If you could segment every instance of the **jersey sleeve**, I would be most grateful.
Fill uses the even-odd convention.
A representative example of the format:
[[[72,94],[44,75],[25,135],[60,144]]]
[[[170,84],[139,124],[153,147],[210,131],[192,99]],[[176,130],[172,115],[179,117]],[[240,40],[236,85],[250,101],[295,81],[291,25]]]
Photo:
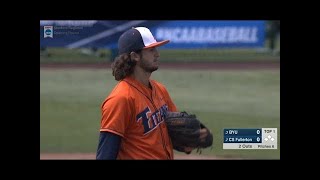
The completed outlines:
[[[113,133],[123,137],[125,133],[125,131],[129,124],[131,116],[130,117],[131,112],[131,108],[127,97],[123,96],[114,96],[112,97],[108,97],[102,106],[102,114],[100,131],[105,131]]]

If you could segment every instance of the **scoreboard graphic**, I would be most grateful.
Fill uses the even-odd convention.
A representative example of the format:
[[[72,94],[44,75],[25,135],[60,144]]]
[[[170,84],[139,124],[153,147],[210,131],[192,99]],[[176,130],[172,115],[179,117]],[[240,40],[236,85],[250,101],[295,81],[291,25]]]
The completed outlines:
[[[223,134],[224,132],[223,149],[277,149],[277,128],[241,128],[237,129],[234,128],[230,129],[224,129]]]

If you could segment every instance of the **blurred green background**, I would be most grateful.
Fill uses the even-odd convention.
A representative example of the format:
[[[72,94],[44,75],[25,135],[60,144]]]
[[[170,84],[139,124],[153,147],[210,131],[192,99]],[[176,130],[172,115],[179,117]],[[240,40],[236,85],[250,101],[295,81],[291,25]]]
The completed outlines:
[[[280,62],[280,50],[274,51],[276,52],[271,52],[266,48],[253,49],[243,48],[230,49],[226,48],[218,49],[163,49],[159,48],[161,62],[266,62]],[[112,51],[109,49],[100,49],[93,51],[90,49],[75,49],[53,48],[49,48],[44,51],[40,51],[40,64],[55,64],[78,63],[107,63],[112,62],[116,54],[112,54]],[[280,46],[280,41],[278,41],[278,46]]]
[[[280,62],[280,37],[276,37],[275,46],[273,51],[269,49],[269,44],[270,42],[267,38],[265,41],[265,46],[262,48],[235,48],[191,49],[163,49],[159,48],[161,62],[229,62]],[[77,63],[84,64],[93,63],[97,64],[102,63],[108,63],[112,62],[114,58],[117,54],[114,50],[108,49],[100,49],[78,48],[74,49],[58,48],[40,48],[40,64],[70,64]]]

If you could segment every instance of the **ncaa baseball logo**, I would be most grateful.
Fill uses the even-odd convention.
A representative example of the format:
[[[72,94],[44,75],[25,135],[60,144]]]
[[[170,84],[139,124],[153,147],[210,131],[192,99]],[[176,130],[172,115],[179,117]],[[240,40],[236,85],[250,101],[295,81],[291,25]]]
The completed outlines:
[[[44,26],[44,38],[50,37],[53,38],[53,26]]]

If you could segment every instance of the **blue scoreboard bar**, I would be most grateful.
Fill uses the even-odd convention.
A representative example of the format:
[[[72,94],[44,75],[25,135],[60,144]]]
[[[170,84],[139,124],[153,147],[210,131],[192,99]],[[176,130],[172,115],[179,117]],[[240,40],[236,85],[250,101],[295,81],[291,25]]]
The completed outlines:
[[[277,128],[227,128],[223,130],[223,149],[277,149]]]

